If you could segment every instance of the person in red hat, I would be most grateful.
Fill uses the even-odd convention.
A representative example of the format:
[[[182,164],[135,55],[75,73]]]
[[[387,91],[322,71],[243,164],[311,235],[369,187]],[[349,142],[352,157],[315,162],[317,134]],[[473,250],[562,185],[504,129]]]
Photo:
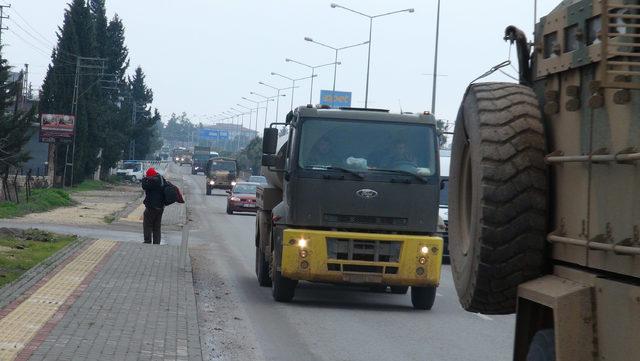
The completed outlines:
[[[145,198],[143,202],[145,206],[143,218],[143,225],[144,243],[149,244],[153,242],[153,244],[160,244],[161,238],[161,224],[164,207],[164,187],[167,181],[151,166],[146,172],[146,176],[142,179],[141,184],[145,192]]]

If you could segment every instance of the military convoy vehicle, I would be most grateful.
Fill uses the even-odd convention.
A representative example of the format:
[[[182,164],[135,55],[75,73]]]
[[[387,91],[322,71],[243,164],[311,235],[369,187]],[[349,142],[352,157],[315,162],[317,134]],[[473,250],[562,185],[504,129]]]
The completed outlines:
[[[450,250],[454,280],[461,304],[468,311],[490,314],[516,313],[514,360],[639,360],[640,351],[640,0],[566,0],[536,24],[534,43],[529,44],[523,32],[512,26],[507,28],[505,39],[515,43],[518,51],[520,83],[476,83],[469,86],[463,99],[455,128],[450,176],[449,215]]]
[[[215,157],[208,160],[205,167],[205,179],[206,195],[211,195],[213,189],[230,189],[236,185],[238,174],[238,168],[236,159],[221,157]]]
[[[429,114],[412,115],[391,114],[386,111],[355,109],[318,109],[310,106],[297,108],[286,117],[287,136],[278,139],[277,123],[264,130],[262,172],[267,177],[269,185],[258,187],[255,242],[256,250],[256,275],[260,286],[271,286],[275,301],[287,302],[293,299],[298,281],[353,284],[388,289],[395,293],[406,293],[410,286],[412,303],[415,309],[431,309],[439,282],[443,248],[443,239],[437,236],[439,179],[438,146],[434,117]]]

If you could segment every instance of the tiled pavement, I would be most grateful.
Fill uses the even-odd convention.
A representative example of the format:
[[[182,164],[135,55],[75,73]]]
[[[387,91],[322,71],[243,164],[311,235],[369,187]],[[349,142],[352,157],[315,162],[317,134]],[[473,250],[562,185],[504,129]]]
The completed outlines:
[[[17,359],[46,360],[202,360],[195,298],[190,263],[183,272],[179,267],[179,247],[117,242],[115,247],[96,268],[92,275],[87,275],[83,284],[76,289],[67,306],[66,312],[59,312],[40,330],[38,335],[30,340]],[[4,343],[0,330],[0,346]],[[31,302],[29,297],[23,303]],[[48,284],[34,286],[44,287]]]

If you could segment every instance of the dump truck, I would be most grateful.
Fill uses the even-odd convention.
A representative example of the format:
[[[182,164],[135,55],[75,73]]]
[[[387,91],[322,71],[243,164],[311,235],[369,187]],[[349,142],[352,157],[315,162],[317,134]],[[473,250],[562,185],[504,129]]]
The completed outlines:
[[[195,175],[200,172],[205,172],[206,165],[209,159],[212,158],[211,154],[211,150],[209,146],[194,146],[191,168],[191,174]]]
[[[461,304],[468,311],[489,314],[516,313],[514,360],[639,360],[640,351],[640,1],[567,0],[537,22],[534,42],[529,43],[522,31],[512,25],[506,29],[505,39],[515,44],[518,53],[519,83],[474,83],[468,87],[458,114],[452,148],[449,202],[449,247],[454,281]]]
[[[259,285],[272,288],[273,299],[280,302],[289,302],[294,298],[296,285],[301,281],[359,285],[405,294],[411,286],[411,300],[415,309],[432,309],[439,282],[443,248],[443,239],[437,236],[439,180],[438,144],[434,117],[428,113],[416,115],[392,114],[387,111],[364,109],[319,109],[309,106],[300,107],[289,113],[284,124],[273,124],[264,131],[262,173],[267,177],[268,185],[258,187],[255,241],[256,251],[255,267]],[[287,127],[286,135],[278,140],[279,126]]]

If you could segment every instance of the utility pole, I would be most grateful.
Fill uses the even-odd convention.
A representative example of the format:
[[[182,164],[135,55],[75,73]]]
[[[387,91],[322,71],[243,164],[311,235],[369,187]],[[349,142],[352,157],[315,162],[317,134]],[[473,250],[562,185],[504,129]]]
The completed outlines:
[[[133,100],[132,105],[132,113],[131,124],[132,130],[135,129],[136,120],[137,116],[137,105],[135,100]],[[135,137],[132,136],[129,147],[129,159],[134,161],[135,157]]]
[[[435,117],[436,105],[437,78],[438,74],[438,52],[439,38],[440,16],[440,0],[438,0],[437,7],[436,35],[435,41],[434,64],[432,94],[432,101],[431,112]]]
[[[2,34],[2,30],[8,30],[8,27],[4,26],[3,25],[3,20],[5,19],[9,19],[9,18],[8,14],[6,17],[4,14],[4,8],[9,8],[12,6],[9,4],[7,5],[0,5],[0,44],[2,44],[2,40],[1,38]]]

